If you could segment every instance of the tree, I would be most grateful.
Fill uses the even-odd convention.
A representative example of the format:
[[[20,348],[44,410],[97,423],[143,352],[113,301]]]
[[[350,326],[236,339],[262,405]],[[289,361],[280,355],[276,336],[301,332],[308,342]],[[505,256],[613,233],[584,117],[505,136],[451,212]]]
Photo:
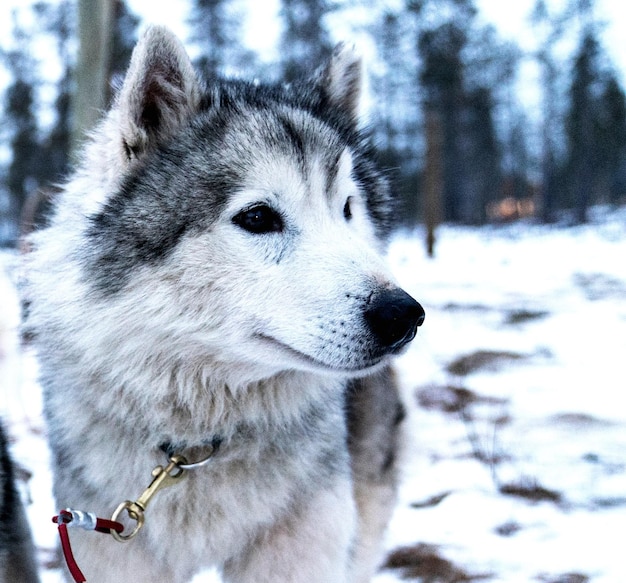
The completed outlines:
[[[37,123],[33,113],[34,99],[34,93],[33,86],[23,78],[18,77],[8,89],[6,95],[6,114],[12,120],[13,134],[10,144],[12,155],[12,160],[9,166],[7,176],[7,185],[12,199],[13,215],[17,220],[29,191],[37,186],[37,163],[39,146],[37,138]]]
[[[558,147],[557,138],[562,134],[560,124],[561,118],[557,110],[558,98],[557,84],[559,71],[555,55],[555,47],[562,37],[567,19],[563,13],[550,14],[545,0],[536,0],[530,19],[541,38],[540,47],[536,56],[542,72],[543,100],[541,183],[541,218],[544,223],[552,223],[555,219],[555,213],[558,206],[559,190],[557,152]]]
[[[72,142],[75,146],[89,129],[93,128],[106,106],[109,93],[109,80],[114,24],[114,0],[78,0],[78,27],[79,47],[75,75],[75,92],[73,102]]]
[[[487,217],[486,211],[489,204],[502,196],[504,176],[510,175],[515,164],[511,158],[513,152],[506,150],[505,145],[511,145],[513,126],[510,120],[516,114],[513,96],[516,92],[514,86],[521,51],[515,44],[501,40],[493,26],[484,26],[476,24],[468,30],[468,41],[463,53],[464,67],[464,101],[462,121],[459,131],[465,138],[464,155],[466,172],[462,205],[462,214],[464,222],[483,223]]]
[[[69,170],[72,139],[82,138],[82,130],[77,129],[74,136],[72,126],[73,108],[79,100],[76,96],[76,56],[73,49],[77,31],[76,6],[74,0],[62,0],[58,2],[38,2],[33,7],[37,18],[36,23],[38,34],[50,35],[56,40],[57,56],[63,70],[56,84],[56,96],[53,104],[55,119],[50,131],[42,137],[37,165],[39,188],[28,193],[28,201],[22,214],[22,231],[26,232],[45,221],[51,198],[58,191],[53,185],[57,184]],[[129,12],[123,0],[113,0],[113,30],[110,59],[98,54],[101,60],[97,66],[108,68],[103,73],[100,98],[106,106],[110,100],[116,76],[121,76],[127,67],[136,39],[137,18]],[[101,113],[94,108],[91,124],[95,124]]]
[[[504,153],[508,159],[508,163],[503,167],[504,176],[503,193],[505,197],[512,197],[517,200],[528,198],[531,194],[530,176],[531,172],[531,158],[528,145],[528,129],[530,124],[526,114],[517,107],[512,107],[508,112],[509,123]]]
[[[327,0],[281,0],[281,13],[284,23],[284,28],[280,45],[282,55],[283,77],[285,81],[291,82],[307,74],[311,73],[311,69],[318,66],[328,58],[331,52],[331,45],[329,36],[324,24],[324,17],[332,10]]]
[[[12,82],[5,92],[4,101],[4,124],[11,153],[11,159],[6,174],[6,183],[8,198],[8,215],[9,231],[6,236],[9,241],[17,241],[20,216],[25,202],[30,192],[36,188],[39,182],[39,169],[38,164],[40,152],[37,120],[35,114],[35,88],[36,82],[32,74],[36,68],[33,60],[25,49],[29,40],[28,34],[14,22],[13,34],[15,45],[19,48],[3,54],[3,59],[12,78]]]
[[[485,222],[487,205],[499,195],[501,180],[501,171],[500,162],[501,150],[496,134],[493,117],[493,101],[491,89],[485,87],[480,87],[465,95],[464,118],[464,123],[459,130],[462,136],[466,136],[462,154],[465,162],[464,166],[465,170],[463,193],[460,208],[460,214],[464,223],[481,224]]]
[[[482,25],[475,17],[477,13],[473,0],[407,0],[407,8],[416,17],[417,51],[420,61],[419,75],[424,113],[424,119],[438,119],[441,126],[442,145],[440,150],[443,158],[441,168],[443,191],[443,219],[451,222],[482,223],[487,219],[486,210],[490,202],[501,196],[504,181],[503,164],[507,164],[507,172],[512,173],[513,165],[511,158],[513,151],[509,147],[508,158],[504,157],[503,143],[512,144],[513,125],[502,122],[505,116],[514,112],[513,86],[521,52],[515,44],[500,40],[494,27]]]
[[[424,155],[425,136],[421,124],[420,99],[417,89],[417,63],[411,42],[412,22],[400,11],[383,10],[380,14],[373,14],[373,24],[367,28],[370,35],[376,42],[378,55],[370,77],[372,92],[375,96],[374,109],[370,116],[373,120],[374,134],[384,166],[394,169],[395,187],[402,203],[398,217],[407,224],[415,224],[422,209],[419,204],[420,194],[420,162]]]
[[[253,58],[252,54],[242,48],[240,24],[241,18],[234,10],[232,1],[226,0],[194,0],[192,7],[190,22],[192,29],[192,40],[199,47],[201,55],[196,61],[195,66],[208,78],[214,78],[250,65]]]
[[[64,70],[57,84],[57,96],[55,104],[56,122],[44,145],[45,158],[50,167],[45,178],[55,180],[67,171],[72,139],[80,139],[86,130],[93,127],[110,101],[116,85],[121,85],[121,80],[128,66],[133,49],[137,41],[136,30],[140,20],[128,8],[124,0],[107,0],[101,2],[100,23],[88,22],[88,30],[82,32],[83,37],[92,34],[93,28],[104,27],[98,33],[102,50],[95,54],[80,48],[78,62],[71,48],[79,27],[86,24],[76,23],[75,6],[73,0],[63,0],[57,4],[38,3],[39,16],[44,19],[44,30],[57,38],[58,56]],[[84,86],[90,79],[98,80],[96,86]],[[84,102],[89,99],[97,100],[90,106]],[[85,77],[85,67],[91,67],[89,75]],[[73,117],[76,125],[73,129]],[[87,90],[87,95],[80,96]],[[89,8],[83,7],[83,12]]]
[[[379,50],[383,71],[374,80],[380,99],[378,106],[378,112],[381,119],[379,135],[379,139],[382,149],[389,152],[398,152],[401,148],[399,135],[402,131],[408,112],[398,107],[398,102],[401,98],[403,86],[407,76],[402,69],[403,62],[401,18],[399,14],[391,11],[386,11],[373,30],[374,37],[379,40]]]
[[[462,157],[459,130],[463,105],[463,73],[464,69],[461,53],[467,42],[466,31],[454,22],[446,22],[435,28],[422,31],[418,41],[418,50],[422,60],[422,66],[420,78],[424,91],[424,106],[427,112],[431,111],[438,116],[441,121],[443,162],[442,167],[443,183],[444,187],[443,216],[445,220],[456,222],[461,220],[462,187],[464,171],[464,161]]]
[[[567,118],[566,128],[568,140],[568,173],[575,211],[576,222],[582,223],[587,221],[587,213],[592,197],[594,186],[594,178],[599,173],[600,161],[596,147],[595,109],[596,99],[593,86],[598,84],[598,69],[599,46],[594,33],[589,29],[583,36],[575,62],[570,92],[570,106]]]
[[[48,183],[57,181],[68,171],[71,140],[71,106],[74,87],[74,56],[70,48],[76,32],[75,7],[70,0],[64,0],[56,4],[48,4],[41,2],[35,5],[35,9],[41,29],[46,33],[52,35],[56,38],[58,55],[62,68],[62,72],[57,84],[57,93],[54,104],[55,116],[55,123],[50,131],[43,141],[40,164],[40,183]]]
[[[427,116],[425,122],[426,146],[425,161],[423,175],[423,206],[422,213],[426,231],[426,249],[429,257],[434,257],[436,238],[435,231],[442,218],[441,207],[443,186],[442,179],[441,163],[443,158],[441,148],[442,143],[441,134],[441,124],[438,114],[432,109],[427,111]]]
[[[607,194],[607,200],[616,205],[626,196],[626,95],[616,79],[615,74],[611,72],[604,81],[603,87],[598,108],[597,142],[599,149],[599,157],[602,162],[602,177]]]

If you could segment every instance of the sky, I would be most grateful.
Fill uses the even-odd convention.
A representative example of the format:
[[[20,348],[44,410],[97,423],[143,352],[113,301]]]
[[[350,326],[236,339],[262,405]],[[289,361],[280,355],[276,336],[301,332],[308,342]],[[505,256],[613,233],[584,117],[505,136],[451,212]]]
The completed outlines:
[[[529,21],[529,15],[536,0],[475,0],[482,22],[493,24],[504,39],[516,41],[523,50],[530,54],[537,46],[540,37]],[[249,47],[259,53],[264,61],[273,62],[279,57],[275,43],[280,34],[280,22],[278,18],[279,0],[265,0],[261,2],[248,1],[245,23],[245,38]],[[602,42],[621,81],[626,87],[626,44],[623,39],[626,34],[626,3],[621,0],[596,0],[597,17],[603,22]],[[169,0],[127,0],[131,10],[143,17],[142,28],[151,23],[168,25],[182,40],[188,40],[188,30],[186,24],[188,2],[173,2]],[[533,111],[538,112],[540,96],[538,78],[539,74],[536,64],[529,59],[522,64],[519,84],[522,102],[533,118]],[[35,0],[0,0],[0,43],[10,35],[11,25],[11,10],[17,6],[23,7]],[[333,41],[345,40],[354,42],[367,61],[371,48],[364,38],[344,38],[350,35],[350,23],[346,22],[346,29],[333,31]],[[548,5],[554,8],[562,7],[567,0],[548,0]],[[0,67],[0,87],[8,80]],[[42,54],[52,49],[44,46],[40,49]],[[50,70],[51,78],[57,78],[55,70]]]
[[[517,40],[522,47],[531,50],[537,40],[527,19],[535,0],[517,0],[513,1],[493,0],[476,0],[476,4],[483,15],[485,21],[494,23],[504,37]],[[626,3],[621,0],[596,0],[598,16],[605,21],[604,39],[606,47],[624,77],[626,75],[626,49],[624,41],[626,30]],[[248,2],[248,37],[251,45],[263,53],[271,56],[273,43],[279,32],[280,26],[276,17],[278,0],[265,0],[261,2]],[[181,37],[186,38],[185,13],[186,2],[173,2],[169,0],[127,0],[132,9],[143,16],[145,23],[151,22],[165,24],[171,28]],[[6,38],[11,28],[11,10],[17,6],[23,6],[29,3],[22,0],[3,0],[0,4],[0,40]],[[564,0],[547,0],[550,6],[560,6],[564,4]]]
[[[476,0],[476,4],[486,21],[494,24],[504,38],[515,40],[523,50],[531,51],[536,47],[537,37],[528,17],[536,0],[517,0],[513,2],[507,2],[500,0]],[[603,23],[603,32],[602,37],[603,43],[622,81],[626,81],[626,44],[623,39],[626,32],[626,3],[621,0],[596,0],[596,17]],[[548,0],[548,6],[561,7],[566,3],[562,0]]]
[[[495,0],[475,0],[484,21],[495,25],[504,38],[517,41],[522,49],[531,51],[536,47],[537,37],[528,17],[536,0],[517,0],[513,1]],[[603,39],[604,45],[622,78],[626,80],[626,44],[623,39],[626,32],[626,3],[622,0],[596,0],[597,15],[604,23]],[[275,54],[274,41],[280,33],[280,24],[277,18],[278,0],[265,0],[261,2],[248,2],[249,11],[247,31],[248,43],[269,59]],[[145,14],[148,21],[169,25],[178,34],[184,38],[185,34],[184,14],[181,8],[182,3],[177,3],[166,0],[128,0],[129,4],[137,13]],[[548,6],[559,7],[564,5],[564,0],[548,0]]]

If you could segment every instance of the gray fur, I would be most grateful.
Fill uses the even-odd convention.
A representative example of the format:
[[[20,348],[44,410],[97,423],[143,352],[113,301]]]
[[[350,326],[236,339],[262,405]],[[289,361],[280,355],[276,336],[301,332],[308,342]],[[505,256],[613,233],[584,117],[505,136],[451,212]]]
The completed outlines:
[[[198,80],[180,43],[165,29],[152,27],[140,41],[118,99],[85,149],[83,159],[60,197],[49,228],[33,237],[25,293],[31,309],[25,326],[38,348],[54,471],[54,493],[59,509],[68,506],[108,516],[121,501],[138,496],[149,480],[151,468],[166,461],[165,452],[201,457],[210,443],[221,445],[209,466],[190,471],[181,484],[158,493],[147,512],[145,529],[127,546],[101,536],[74,536],[75,553],[90,581],[186,581],[203,568],[217,565],[226,580],[241,583],[342,583],[367,581],[376,564],[378,543],[394,500],[397,393],[389,371],[390,357],[410,341],[423,319],[422,307],[398,289],[380,255],[391,209],[389,188],[355,119],[360,83],[359,58],[343,45],[313,78],[287,87],[224,81],[206,87]]]

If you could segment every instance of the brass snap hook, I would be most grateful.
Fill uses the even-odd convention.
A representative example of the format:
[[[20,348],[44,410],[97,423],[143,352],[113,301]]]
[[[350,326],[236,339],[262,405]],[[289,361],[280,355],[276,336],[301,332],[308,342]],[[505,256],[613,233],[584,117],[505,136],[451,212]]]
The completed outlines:
[[[184,476],[186,460],[182,455],[175,455],[170,458],[170,462],[165,468],[159,465],[152,472],[153,479],[148,487],[135,502],[127,500],[121,503],[114,512],[111,520],[117,522],[120,515],[125,511],[130,518],[137,522],[131,532],[127,534],[121,533],[111,530],[111,534],[116,541],[121,542],[125,542],[135,537],[143,526],[145,521],[144,513],[151,499],[159,490],[172,485],[178,481]]]

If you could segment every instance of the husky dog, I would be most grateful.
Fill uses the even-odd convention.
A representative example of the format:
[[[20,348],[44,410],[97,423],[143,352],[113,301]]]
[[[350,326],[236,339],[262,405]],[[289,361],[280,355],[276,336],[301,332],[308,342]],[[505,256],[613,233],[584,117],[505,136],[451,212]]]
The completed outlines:
[[[164,28],[152,27],[141,38],[115,103],[84,149],[83,160],[61,194],[49,228],[34,236],[26,292],[30,310],[26,326],[38,347],[54,471],[54,493],[59,508],[70,507],[108,517],[121,501],[135,499],[148,484],[151,470],[174,453],[194,461],[215,452],[207,465],[186,471],[183,481],[157,493],[145,513],[145,526],[132,541],[119,545],[112,537],[81,532],[72,536],[77,560],[90,582],[184,582],[206,567],[216,566],[226,581],[245,583],[342,583],[368,580],[376,565],[378,542],[393,506],[399,399],[388,361],[413,338],[425,315],[420,305],[395,284],[381,256],[391,208],[389,187],[357,122],[361,62],[351,49],[341,45],[312,78],[285,87],[232,81],[200,82],[181,43]]]
[[[8,447],[4,430],[0,423],[0,583],[35,583],[39,581],[36,568],[34,548],[24,509],[19,495],[16,489],[14,467],[8,453]]]

